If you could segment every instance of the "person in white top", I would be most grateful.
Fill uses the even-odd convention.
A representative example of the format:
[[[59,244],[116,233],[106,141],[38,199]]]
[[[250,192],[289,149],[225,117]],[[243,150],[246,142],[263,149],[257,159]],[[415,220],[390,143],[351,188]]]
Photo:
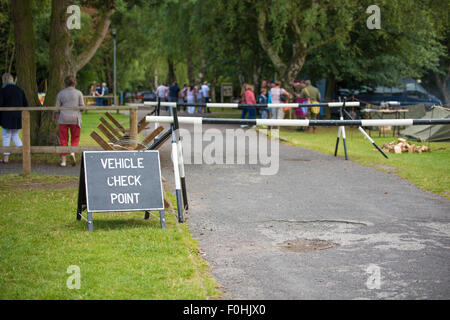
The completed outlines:
[[[206,102],[203,94],[203,90],[197,88],[197,86],[194,88],[197,90],[196,97],[196,102],[200,104]],[[199,113],[204,111],[204,107],[198,107],[198,110],[197,110]]]
[[[270,89],[271,101],[272,104],[278,104],[283,103],[288,100],[290,96],[289,94],[285,89],[281,88],[281,82],[277,80],[278,81],[272,81],[271,86],[272,84],[272,88]],[[283,108],[273,108],[271,109],[272,119],[283,119],[284,115]]]
[[[278,81],[272,81],[271,85],[272,87],[270,90],[271,99],[271,103],[273,104],[277,104],[284,103],[289,100],[290,95],[285,89],[281,88],[281,82],[277,80]],[[284,117],[284,113],[283,108],[271,108],[271,118],[274,119],[283,119]],[[280,129],[279,125],[278,127],[278,131]]]
[[[160,102],[166,102],[168,99],[169,88],[164,84],[161,84],[156,90],[156,94]],[[165,110],[168,111],[168,107],[166,107]]]
[[[208,85],[207,81],[205,81],[201,87],[201,90],[203,94],[203,98],[205,102],[206,103],[212,102],[210,100],[210,93],[209,95],[210,89]],[[210,113],[209,107],[208,109],[207,107],[207,112]]]
[[[192,104],[196,103],[195,102],[196,94],[196,90],[194,86],[192,85],[190,85],[186,93],[187,103]],[[194,114],[195,110],[195,106],[192,105],[187,107],[189,115],[190,114]]]

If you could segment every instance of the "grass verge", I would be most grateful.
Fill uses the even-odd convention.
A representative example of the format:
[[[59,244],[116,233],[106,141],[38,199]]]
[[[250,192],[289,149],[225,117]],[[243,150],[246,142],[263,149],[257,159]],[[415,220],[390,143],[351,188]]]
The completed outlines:
[[[89,233],[85,221],[76,221],[77,178],[64,176],[53,176],[33,174],[27,177],[9,174],[0,176],[0,293],[0,299],[191,299],[198,300],[221,297],[215,281],[208,273],[209,267],[200,257],[197,241],[192,238],[186,224],[177,224],[175,212],[166,212],[167,229],[160,229],[159,219],[143,220],[143,213],[94,213],[95,232]],[[66,270],[73,265],[80,267],[81,283],[80,289],[68,289],[66,283],[70,275]]]
[[[450,154],[450,142],[441,142],[423,143],[423,144],[431,147],[432,152],[428,153],[414,154],[405,153],[401,154],[388,153],[389,159],[385,159],[373,146],[356,128],[346,127],[348,155],[351,160],[366,166],[370,166],[386,172],[393,173],[412,182],[420,188],[443,196],[450,200],[450,168],[449,164]],[[334,155],[337,133],[338,128],[323,127],[318,129],[318,134],[299,132],[291,128],[283,128],[280,132],[280,138],[285,139],[283,143],[315,150],[325,154]],[[397,139],[386,133],[386,137],[378,137],[378,132],[372,132],[372,138],[381,148],[384,143],[388,143]],[[338,155],[343,157],[344,153],[343,144],[341,138]],[[422,143],[410,142],[418,145],[422,145]]]

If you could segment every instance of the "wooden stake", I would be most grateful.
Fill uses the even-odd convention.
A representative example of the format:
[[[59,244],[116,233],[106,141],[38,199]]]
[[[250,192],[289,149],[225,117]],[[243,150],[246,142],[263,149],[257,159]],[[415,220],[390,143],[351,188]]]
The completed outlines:
[[[103,124],[99,124],[97,127],[106,137],[111,142],[116,143],[117,141],[117,140],[114,136]]]
[[[100,120],[104,126],[110,130],[114,135],[116,138],[116,140],[121,140],[123,138],[119,131],[110,124],[107,120],[102,117]]]
[[[26,175],[31,174],[31,153],[30,130],[30,112],[28,111],[22,111],[22,132],[23,148],[22,152],[23,162],[23,173]]]
[[[112,116],[109,112],[106,112],[105,114],[109,119],[123,134],[127,134],[127,130]]]
[[[164,129],[162,126],[159,126],[159,127],[146,137],[141,143],[141,144],[136,147],[136,150],[140,150],[148,148],[145,146],[150,143],[157,135],[161,133]]]
[[[114,148],[107,142],[97,133],[94,131],[93,131],[90,136],[105,150],[114,150]]]

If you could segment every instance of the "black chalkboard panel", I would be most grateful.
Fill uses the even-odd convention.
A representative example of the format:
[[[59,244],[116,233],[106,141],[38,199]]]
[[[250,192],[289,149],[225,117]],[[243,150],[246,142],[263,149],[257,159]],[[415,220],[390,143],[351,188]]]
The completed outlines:
[[[160,160],[158,151],[87,151],[83,153],[83,161],[82,165],[84,170],[85,198],[88,212],[127,211],[164,210],[163,194],[161,176]]]

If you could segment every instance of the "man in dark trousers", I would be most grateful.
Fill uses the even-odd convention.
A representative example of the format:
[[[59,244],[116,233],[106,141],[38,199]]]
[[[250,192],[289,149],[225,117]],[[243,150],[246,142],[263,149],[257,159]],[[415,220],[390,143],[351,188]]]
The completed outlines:
[[[180,94],[180,89],[176,81],[175,80],[169,88],[169,92],[168,96],[169,102],[178,102],[179,92]]]
[[[22,127],[22,111],[0,111],[0,124],[3,129],[2,131],[3,145],[5,147],[9,147],[11,139],[16,147],[22,147],[22,142],[19,136],[19,132]],[[2,77],[3,86],[0,90],[0,107],[27,107],[28,103],[24,91],[14,84],[13,76],[6,72]],[[3,163],[9,163],[9,153],[5,152],[4,157],[1,161]]]

